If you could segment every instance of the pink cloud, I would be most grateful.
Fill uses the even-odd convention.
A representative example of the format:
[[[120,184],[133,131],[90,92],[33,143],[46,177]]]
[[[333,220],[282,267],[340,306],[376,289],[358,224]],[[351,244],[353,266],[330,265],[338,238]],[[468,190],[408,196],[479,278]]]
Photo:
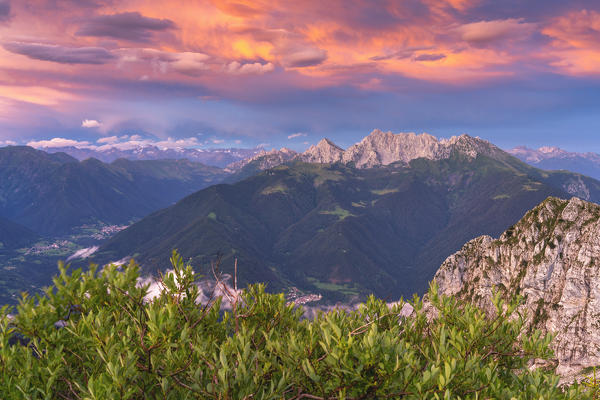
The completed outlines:
[[[80,141],[69,139],[57,137],[49,140],[31,141],[27,143],[27,145],[36,148],[49,148],[66,147],[89,148],[95,147],[87,141]]]
[[[101,124],[99,121],[92,119],[84,119],[82,122],[81,126],[84,128],[96,128],[101,126]]]
[[[523,22],[523,19],[510,19],[498,20],[482,21],[461,25],[457,30],[460,34],[462,40],[475,45],[483,45],[511,38],[523,38],[530,35],[536,28],[536,24]]]

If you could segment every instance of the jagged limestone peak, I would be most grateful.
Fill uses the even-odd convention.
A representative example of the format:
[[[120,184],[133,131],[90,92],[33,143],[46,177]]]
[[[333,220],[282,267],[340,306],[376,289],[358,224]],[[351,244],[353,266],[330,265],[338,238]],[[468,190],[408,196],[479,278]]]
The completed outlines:
[[[352,162],[356,167],[366,168],[390,164],[396,162],[408,163],[416,158],[424,158],[434,160],[449,158],[453,152],[459,152],[472,159],[481,154],[501,159],[507,156],[504,152],[487,141],[464,134],[446,139],[439,140],[434,136],[427,133],[418,134],[412,133],[400,133],[384,132],[377,129],[358,143],[347,149],[342,156],[342,161],[347,163]]]
[[[491,301],[494,290],[498,290],[507,297],[521,295],[524,299],[521,309],[527,316],[527,325],[529,330],[539,329],[556,334],[552,346],[555,352],[558,373],[563,375],[566,380],[571,379],[584,368],[600,364],[600,206],[574,197],[567,201],[550,197],[529,212],[516,224],[510,227],[496,240],[488,236],[479,237],[465,244],[461,250],[447,258],[434,277],[442,294],[457,296],[474,302],[489,312],[493,312]]]
[[[269,152],[263,151],[251,158],[229,165],[228,170],[235,171],[255,160],[265,160],[259,164],[269,168],[288,161],[295,160],[312,163],[337,163],[352,164],[358,168],[367,168],[383,166],[398,162],[406,164],[415,159],[422,158],[437,160],[448,158],[456,151],[472,159],[481,154],[501,160],[510,156],[487,141],[464,134],[441,140],[427,133],[398,133],[386,132],[376,129],[357,143],[345,150],[326,138],[322,139],[315,145],[310,146],[304,153],[298,154],[292,150],[287,149],[273,150]]]
[[[439,158],[440,148],[440,142],[433,136],[425,133],[418,135],[414,133],[401,133],[395,134],[391,132],[383,132],[380,130],[374,130],[373,132],[358,143],[347,149],[344,153],[342,159],[346,163],[353,162],[356,167],[365,168],[389,164],[400,161],[406,163],[414,159],[421,157],[433,159]]]
[[[319,141],[317,145],[312,146],[302,154],[300,155],[300,159],[305,162],[322,163],[333,163],[341,161],[342,154],[344,153],[344,150],[327,138],[324,138]]]

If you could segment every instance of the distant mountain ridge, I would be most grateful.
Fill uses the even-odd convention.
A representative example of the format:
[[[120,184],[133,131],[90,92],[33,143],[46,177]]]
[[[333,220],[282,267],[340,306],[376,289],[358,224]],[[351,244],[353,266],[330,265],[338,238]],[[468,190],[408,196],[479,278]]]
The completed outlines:
[[[370,168],[388,165],[399,162],[407,166],[410,161],[419,158],[437,160],[449,158],[452,153],[458,151],[472,158],[480,154],[498,158],[506,158],[506,153],[487,141],[464,134],[446,139],[439,139],[426,133],[419,134],[411,133],[400,133],[384,132],[376,128],[367,136],[357,143],[345,150],[326,138],[311,146],[302,154],[286,148],[259,153],[249,159],[240,161],[228,166],[227,171],[238,172],[248,166],[257,171],[275,167],[289,161],[300,161],[310,163],[335,163],[350,164],[357,168]]]
[[[439,160],[446,159],[457,153],[472,159],[481,154],[505,163],[511,163],[512,155],[489,142],[485,140],[465,134],[439,139],[429,134],[399,133],[386,132],[376,129],[359,142],[345,150],[326,138],[309,147],[305,152],[301,153],[285,148],[279,150],[263,151],[248,159],[231,164],[225,170],[232,175],[224,179],[223,183],[233,183],[273,167],[295,161],[324,164],[337,163],[345,164],[360,168],[380,167],[396,163],[407,165],[414,159],[423,158],[431,160]],[[575,168],[545,168],[543,164],[539,168],[571,171],[577,174],[554,174],[555,179],[562,179],[562,190],[586,200],[592,200],[592,195],[579,173],[593,177],[593,174],[587,174]],[[546,148],[551,150],[546,153],[555,152],[555,148]],[[560,154],[567,153],[559,149]],[[598,177],[600,180],[600,163]]]
[[[358,168],[370,168],[378,166],[383,166],[398,162],[406,164],[415,159],[422,158],[437,160],[449,158],[453,151],[459,151],[473,158],[480,154],[494,157],[503,157],[503,152],[497,147],[486,141],[466,135],[454,136],[448,139],[439,139],[426,133],[421,134],[384,132],[376,129],[358,143],[353,145],[344,151],[328,139],[323,139],[316,146],[312,146],[298,158],[303,161],[324,163],[341,162],[345,164],[351,163]]]
[[[265,152],[263,148],[247,148],[205,149],[183,148],[162,148],[152,145],[147,145],[129,149],[121,149],[117,147],[103,146],[103,149],[80,148],[71,146],[61,147],[43,147],[38,149],[50,153],[66,153],[80,161],[90,158],[95,158],[104,162],[109,163],[121,158],[133,160],[185,159],[195,162],[222,168],[232,163],[252,157],[261,152]]]
[[[527,163],[542,169],[553,170],[567,170],[583,174],[592,177],[596,179],[600,179],[600,154],[589,152],[583,153],[571,152],[555,147],[541,147],[537,149],[532,149],[525,146],[519,146],[506,151],[509,153]]]
[[[372,292],[380,296],[410,296],[414,292],[422,292],[443,260],[468,240],[481,234],[499,234],[528,210],[550,195],[568,198],[574,193],[600,202],[600,182],[581,175],[563,171],[547,172],[531,167],[486,141],[465,135],[442,140],[426,135],[384,133],[376,130],[356,145],[345,151],[326,139],[301,154],[274,151],[260,156],[241,167],[241,172],[254,167],[252,175],[231,185],[216,185],[188,196],[173,206],[153,214],[114,236],[94,255],[95,262],[106,263],[135,255],[146,271],[154,271],[167,264],[170,251],[177,248],[199,268],[208,264],[218,254],[223,254],[223,266],[230,269],[235,257],[240,261],[240,282],[266,281],[275,290],[297,287],[312,293],[321,293],[329,299],[346,300],[360,297]],[[258,173],[260,167],[281,164]]]
[[[93,158],[80,161],[64,153],[51,154],[25,146],[0,147],[0,215],[24,226],[40,234],[51,235],[65,232],[76,226],[89,223],[123,224],[166,206],[195,191],[221,180],[226,175],[221,169],[185,160],[147,160],[135,161],[120,159],[108,164]]]

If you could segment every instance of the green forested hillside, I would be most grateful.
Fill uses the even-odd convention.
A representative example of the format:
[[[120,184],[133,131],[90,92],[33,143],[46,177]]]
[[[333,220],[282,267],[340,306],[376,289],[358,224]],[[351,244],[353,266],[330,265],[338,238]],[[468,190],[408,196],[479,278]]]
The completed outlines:
[[[24,146],[0,147],[0,216],[8,218],[40,234],[49,235],[63,234],[76,226],[89,223],[123,224],[171,204],[184,196],[218,181],[224,176],[223,170],[183,160],[132,161],[118,160],[108,165],[92,158],[81,162],[63,153],[49,154]]]
[[[150,215],[114,237],[96,254],[95,261],[105,263],[133,255],[145,271],[154,271],[164,265],[171,250],[176,248],[200,270],[221,253],[226,271],[231,271],[234,258],[238,259],[241,282],[267,282],[269,290],[280,290],[295,286],[306,291],[325,295],[328,299],[350,301],[372,293],[385,298],[396,298],[424,292],[428,283],[443,260],[467,241],[482,234],[497,235],[520,218],[525,212],[549,196],[570,197],[563,188],[569,180],[584,179],[590,195],[596,200],[600,198],[597,181],[574,174],[542,172],[507,155],[498,159],[482,156],[472,159],[457,151],[451,158],[437,161],[418,159],[405,166],[398,164],[377,168],[357,169],[344,165],[294,163],[277,167],[232,185],[216,185],[187,197],[173,206]]]
[[[8,251],[19,247],[26,246],[34,242],[38,237],[34,232],[16,223],[5,218],[0,217],[0,255],[5,251]]]

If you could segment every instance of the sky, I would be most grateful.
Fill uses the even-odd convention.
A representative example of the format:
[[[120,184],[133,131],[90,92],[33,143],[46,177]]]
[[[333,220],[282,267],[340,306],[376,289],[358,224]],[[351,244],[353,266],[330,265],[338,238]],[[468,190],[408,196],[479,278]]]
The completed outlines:
[[[82,147],[121,146],[156,143],[163,147],[288,147],[299,151],[326,136],[344,148],[360,140],[374,129],[431,134],[442,138],[464,133],[486,139],[506,149],[515,146],[557,146],[573,151],[600,151],[600,0],[324,0],[178,0],[0,0],[0,145],[29,144],[37,147],[71,145]]]

